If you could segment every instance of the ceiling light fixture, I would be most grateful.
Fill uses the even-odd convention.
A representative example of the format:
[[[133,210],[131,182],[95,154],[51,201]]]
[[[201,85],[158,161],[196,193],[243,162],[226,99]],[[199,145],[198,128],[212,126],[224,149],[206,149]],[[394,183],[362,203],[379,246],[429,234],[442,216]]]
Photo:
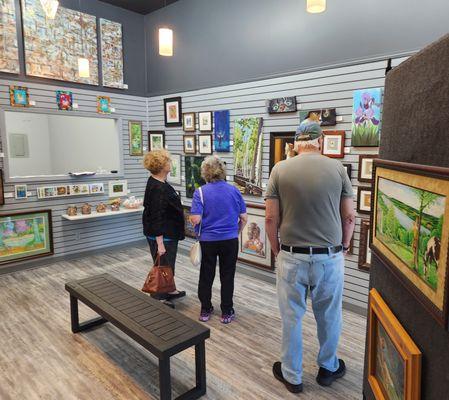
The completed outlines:
[[[325,11],[326,9],[326,0],[307,0],[307,12],[312,13],[321,13]]]
[[[55,0],[40,0],[43,9],[48,19],[54,19],[56,15],[59,4],[59,1]]]

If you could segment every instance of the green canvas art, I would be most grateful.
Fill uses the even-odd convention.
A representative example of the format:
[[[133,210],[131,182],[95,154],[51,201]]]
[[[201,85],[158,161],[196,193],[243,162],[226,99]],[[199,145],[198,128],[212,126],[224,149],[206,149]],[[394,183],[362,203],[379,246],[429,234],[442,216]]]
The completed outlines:
[[[186,198],[193,198],[193,193],[194,195],[195,190],[206,183],[201,176],[201,165],[204,160],[204,157],[185,156],[185,169],[186,191]]]
[[[133,155],[142,155],[143,153],[143,141],[142,126],[141,122],[130,122],[129,124],[130,136],[130,154]]]

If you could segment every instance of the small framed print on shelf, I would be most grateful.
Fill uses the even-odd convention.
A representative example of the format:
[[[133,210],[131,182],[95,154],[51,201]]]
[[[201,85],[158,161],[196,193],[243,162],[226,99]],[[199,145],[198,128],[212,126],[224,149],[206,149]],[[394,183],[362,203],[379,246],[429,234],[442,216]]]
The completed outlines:
[[[196,135],[184,135],[183,139],[184,149],[184,153],[187,154],[196,154]]]
[[[370,214],[371,212],[371,206],[372,188],[368,187],[360,187],[359,185],[357,193],[357,212],[364,214]]]
[[[164,111],[165,127],[177,127],[182,126],[182,108],[181,97],[177,97],[171,98],[164,99]]]
[[[213,136],[210,134],[202,134],[198,136],[199,153],[205,155],[211,155],[213,152]]]
[[[188,113],[183,113],[183,130],[186,132],[194,132],[196,129],[196,121],[195,114],[194,112],[190,112]]]
[[[199,112],[198,115],[199,127],[199,131],[204,132],[212,132],[213,124],[212,119],[213,121],[213,116],[212,112]]]
[[[27,185],[25,184],[21,184],[19,185],[15,185],[15,199],[18,200],[27,199],[28,195],[27,194]]]
[[[127,181],[125,180],[118,180],[116,181],[109,181],[108,185],[109,193],[109,197],[119,197],[128,195]]]
[[[358,180],[361,182],[372,182],[372,180],[373,162],[375,158],[378,158],[378,155],[370,155],[367,154],[363,155],[359,155],[359,159]]]
[[[333,158],[344,158],[345,133],[345,131],[325,131],[324,133],[322,150],[322,154],[328,157]]]
[[[148,139],[149,151],[160,150],[164,149],[165,147],[165,132],[163,131],[148,131]]]

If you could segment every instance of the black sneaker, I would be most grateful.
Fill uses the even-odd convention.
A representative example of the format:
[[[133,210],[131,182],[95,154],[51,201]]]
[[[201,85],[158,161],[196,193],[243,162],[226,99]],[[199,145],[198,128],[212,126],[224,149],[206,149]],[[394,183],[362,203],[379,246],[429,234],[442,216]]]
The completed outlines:
[[[283,376],[281,366],[281,362],[275,362],[273,365],[273,374],[275,378],[284,384],[288,391],[292,393],[299,393],[303,391],[303,385],[302,383],[297,385],[292,384],[287,381]]]
[[[341,359],[339,359],[339,368],[334,372],[332,372],[324,368],[320,367],[318,374],[316,378],[317,383],[322,386],[329,386],[337,379],[341,378],[345,375],[346,371],[346,367],[344,361]]]

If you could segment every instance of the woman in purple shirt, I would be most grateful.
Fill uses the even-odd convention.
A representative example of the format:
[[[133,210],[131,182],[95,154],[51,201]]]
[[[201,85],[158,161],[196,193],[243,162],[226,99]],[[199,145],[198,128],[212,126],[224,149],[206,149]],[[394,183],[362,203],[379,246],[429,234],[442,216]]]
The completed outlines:
[[[225,181],[226,175],[225,163],[216,156],[210,156],[202,163],[201,174],[207,183],[194,193],[191,210],[191,222],[195,225],[201,224],[201,233],[199,238],[202,252],[202,257],[198,292],[201,308],[200,321],[207,322],[214,310],[211,301],[213,283],[215,276],[217,257],[219,261],[221,288],[221,309],[222,313],[221,322],[228,325],[235,317],[235,312],[233,306],[234,278],[238,253],[238,240],[239,234],[247,222],[246,206],[243,198],[238,189]]]

